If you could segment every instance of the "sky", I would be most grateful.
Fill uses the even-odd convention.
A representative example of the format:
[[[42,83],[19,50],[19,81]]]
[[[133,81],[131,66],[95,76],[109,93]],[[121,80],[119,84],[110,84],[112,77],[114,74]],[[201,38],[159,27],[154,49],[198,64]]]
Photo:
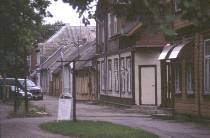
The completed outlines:
[[[72,10],[74,9],[68,4],[62,2],[62,0],[59,0],[55,2],[54,0],[49,0],[51,1],[51,5],[46,9],[54,16],[51,18],[48,17],[44,19],[45,21],[45,23],[51,23],[51,24],[56,22],[57,21],[62,21],[64,23],[70,23],[70,25],[75,26],[79,26],[81,23],[82,27],[84,24],[82,24],[82,18],[79,18],[79,14],[75,12],[77,11],[76,10]],[[90,25],[95,26],[95,22],[92,18],[92,20],[90,20]]]

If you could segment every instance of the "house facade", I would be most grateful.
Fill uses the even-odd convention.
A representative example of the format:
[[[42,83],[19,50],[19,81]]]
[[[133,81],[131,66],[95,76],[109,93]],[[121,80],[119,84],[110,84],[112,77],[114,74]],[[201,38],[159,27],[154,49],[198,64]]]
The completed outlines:
[[[182,114],[186,114],[194,116],[205,117],[209,118],[210,116],[209,108],[210,104],[209,100],[210,100],[209,94],[210,90],[210,79],[209,71],[210,73],[209,60],[209,55],[210,43],[209,39],[210,33],[208,29],[204,32],[200,32],[196,31],[195,27],[188,21],[177,19],[173,24],[173,29],[177,32],[178,36],[176,41],[167,43],[169,44],[165,46],[159,58],[161,65],[161,79],[162,102],[162,106],[167,107],[171,107],[175,109],[175,113]],[[173,12],[178,16],[182,13],[176,2],[178,1],[174,1],[174,5]]]
[[[129,22],[122,18],[118,18],[110,12],[106,14],[103,18],[97,18],[97,50],[98,58],[97,56],[98,84],[98,93],[100,93],[100,100],[113,103],[125,104],[148,105],[161,105],[161,86],[160,63],[158,59],[163,47],[166,43],[162,33],[153,34],[141,28],[142,24],[138,21]]]

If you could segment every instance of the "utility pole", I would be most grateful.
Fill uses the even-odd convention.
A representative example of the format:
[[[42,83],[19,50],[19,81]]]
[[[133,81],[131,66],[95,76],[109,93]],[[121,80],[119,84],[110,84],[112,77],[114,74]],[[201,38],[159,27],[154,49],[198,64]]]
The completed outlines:
[[[73,87],[72,85],[73,89],[72,93],[73,99],[73,121],[76,122],[76,84],[75,77],[76,79],[75,72],[75,60],[73,60],[73,69],[72,67],[73,74],[72,72],[73,76],[71,77],[73,77],[72,81],[73,79]]]

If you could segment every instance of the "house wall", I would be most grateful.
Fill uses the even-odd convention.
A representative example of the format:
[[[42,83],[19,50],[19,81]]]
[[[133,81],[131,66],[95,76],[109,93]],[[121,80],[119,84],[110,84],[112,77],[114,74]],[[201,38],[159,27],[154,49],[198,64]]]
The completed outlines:
[[[36,70],[37,60],[37,55],[36,48],[32,48],[31,51],[31,57],[30,61],[31,60],[30,65],[30,69],[32,72],[35,68]]]
[[[56,74],[53,74],[52,79],[53,80],[49,83],[51,83],[50,88],[51,92],[50,90],[50,95],[55,96],[60,96],[62,92],[62,88],[63,86],[61,74],[60,72]]]
[[[153,48],[145,49],[147,48],[142,48],[135,51],[135,60],[134,58],[135,64],[135,104],[138,105],[139,105],[139,94],[140,90],[139,85],[139,65],[156,65],[157,67],[157,104],[160,105],[161,103],[161,83],[160,66],[160,60],[159,62],[158,58],[161,52],[161,49],[157,48]]]
[[[195,33],[194,36],[193,43],[184,47],[180,53],[179,58],[174,61],[172,61],[172,64],[176,61],[181,62],[181,91],[179,94],[175,94],[174,104],[175,112],[179,114],[186,114],[194,116],[205,117],[209,118],[210,116],[210,96],[204,92],[204,79],[205,81],[204,75],[205,77],[204,70],[204,41],[206,38],[210,38],[209,35],[207,35],[199,33]],[[187,62],[192,61],[193,65],[193,94],[189,94],[187,93],[186,72],[186,67],[187,67],[189,63]],[[172,76],[172,86],[171,88],[174,93],[174,77],[176,76]],[[175,67],[175,65],[172,65],[172,70],[172,74],[174,74],[173,71],[174,73],[173,67]]]
[[[136,43],[137,47],[161,47],[165,45],[166,43],[164,35],[162,32],[158,32],[154,34],[151,33],[153,32],[150,32],[142,30],[142,32],[138,35],[141,35],[137,38],[139,38],[137,42]]]
[[[205,81],[204,74],[204,40],[206,39],[210,39],[210,32],[207,32],[203,34],[197,34],[196,37],[197,47],[195,47],[196,55],[198,57],[196,61],[195,60],[196,64],[197,71],[196,74],[197,77],[196,82],[197,80],[198,93],[201,95],[197,98],[200,98],[200,113],[198,113],[199,115],[203,117],[207,117],[210,118],[210,98],[209,94],[206,94],[204,88],[204,79]]]
[[[96,72],[94,71],[87,70],[85,71],[78,71],[76,75],[76,99],[79,100],[95,100],[97,99],[96,86]]]
[[[196,75],[198,70],[196,60],[198,58],[194,52],[194,47],[195,49],[194,43],[193,43],[185,46],[180,53],[179,57],[180,58],[175,60],[181,63],[181,93],[177,94],[175,94],[175,102],[174,107],[176,112],[179,113],[189,114],[194,115],[198,115],[198,94],[199,96],[198,89],[198,84],[197,86],[198,80],[198,76]],[[192,64],[193,66],[193,81],[194,79],[193,86],[193,94],[189,94],[187,91],[187,75],[186,69],[189,64]],[[174,87],[171,89],[175,89]],[[173,77],[172,77],[173,79],[175,78]],[[176,66],[175,64],[174,66]],[[173,83],[174,85],[174,82]]]
[[[49,85],[50,79],[50,75],[51,75],[49,70],[45,69],[43,70],[42,70],[40,74],[41,76],[41,82],[40,80],[41,84],[41,87],[43,92],[47,94],[49,94],[49,87],[50,83]]]
[[[120,81],[122,76],[120,72],[121,72],[120,65],[120,59],[123,58],[125,59],[129,57],[130,59],[131,57],[131,53],[130,51],[128,52],[124,52],[119,54],[115,54],[108,56],[106,60],[105,59],[106,58],[99,58],[98,61],[99,79],[100,85],[99,83],[100,89],[99,87],[100,95],[100,100],[116,103],[131,104],[132,104],[132,97],[133,99],[132,90],[132,82],[131,83],[130,88],[131,86],[131,90],[129,92],[127,91],[122,92],[122,86],[121,88],[122,82]],[[107,65],[109,60],[110,61],[111,59],[111,90],[108,85],[109,85],[110,81],[108,78],[108,70],[106,71],[104,70],[102,71],[102,63],[103,61],[105,65],[106,63]],[[118,59],[118,91],[116,91],[116,86],[114,82],[114,59]],[[105,76],[107,78],[105,79],[104,80],[104,84],[102,84],[102,80]],[[132,69],[132,64],[130,67],[130,74]],[[104,76],[102,72],[104,72],[105,73]],[[131,78],[130,77],[130,81],[132,81]],[[102,85],[104,85],[104,89],[103,87]],[[105,62],[106,61],[107,61],[107,63]],[[106,67],[108,68],[108,66]]]

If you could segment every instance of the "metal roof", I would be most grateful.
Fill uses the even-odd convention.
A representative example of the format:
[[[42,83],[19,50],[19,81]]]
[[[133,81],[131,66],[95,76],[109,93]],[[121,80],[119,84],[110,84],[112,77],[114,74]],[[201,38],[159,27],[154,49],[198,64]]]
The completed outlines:
[[[43,69],[44,68],[50,68],[58,60],[60,60],[61,56],[60,58],[61,51],[64,53],[71,53],[71,51],[73,52],[75,48],[74,46],[78,44],[79,42],[79,45],[84,45],[84,44],[92,41],[95,40],[95,26],[86,26],[88,27],[82,26],[71,26],[67,24],[67,25],[64,26],[56,33],[44,43],[41,44],[42,47],[40,48],[42,52],[42,59],[47,59],[39,66]],[[70,55],[68,54],[64,54],[64,58],[65,60],[65,55]]]
[[[39,47],[42,54],[42,58],[46,60],[56,51],[62,46],[67,46],[65,47],[71,46],[75,43],[77,43],[78,39],[81,43],[84,42],[93,41],[95,38],[96,37],[95,34],[96,33],[95,26],[71,26],[68,24],[67,24],[64,26],[57,32],[44,43],[39,44]]]
[[[177,58],[180,52],[184,46],[191,42],[190,40],[188,41],[186,41],[181,43],[176,46],[175,47],[171,52],[168,59],[173,59]]]
[[[174,46],[175,45],[167,44],[166,44],[163,49],[158,59],[158,60],[162,60],[167,58],[166,57],[169,52]]]

